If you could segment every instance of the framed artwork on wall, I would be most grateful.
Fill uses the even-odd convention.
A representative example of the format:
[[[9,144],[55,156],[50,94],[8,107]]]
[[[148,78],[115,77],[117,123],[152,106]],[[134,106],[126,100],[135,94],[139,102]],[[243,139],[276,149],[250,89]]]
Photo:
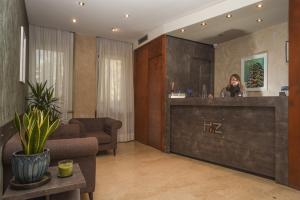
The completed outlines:
[[[268,80],[267,74],[268,62],[267,57],[267,53],[259,53],[261,54],[257,54],[244,58],[242,58],[241,63],[241,80],[244,85],[246,89],[246,91],[266,91],[267,89],[267,78]]]
[[[26,35],[24,29],[24,28],[25,27],[21,26],[21,30],[20,43],[20,64],[19,77],[19,81],[23,83],[25,83],[26,75]]]

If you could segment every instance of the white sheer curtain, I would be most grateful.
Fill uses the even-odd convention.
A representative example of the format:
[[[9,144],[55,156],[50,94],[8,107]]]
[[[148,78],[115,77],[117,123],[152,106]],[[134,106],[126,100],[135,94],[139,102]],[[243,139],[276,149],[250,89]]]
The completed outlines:
[[[68,111],[72,111],[72,102],[73,62],[73,33],[30,25],[29,30],[29,81],[33,83],[38,82],[42,82],[47,81],[48,86],[54,86],[55,95],[59,100],[60,111],[62,112],[62,117],[63,121],[67,121],[71,116]]]
[[[101,38],[97,38],[97,53],[98,57],[97,68],[97,117],[110,117],[122,121],[122,128],[118,132],[118,142],[124,142],[134,140],[134,122],[133,99],[133,51],[132,44],[116,41]]]

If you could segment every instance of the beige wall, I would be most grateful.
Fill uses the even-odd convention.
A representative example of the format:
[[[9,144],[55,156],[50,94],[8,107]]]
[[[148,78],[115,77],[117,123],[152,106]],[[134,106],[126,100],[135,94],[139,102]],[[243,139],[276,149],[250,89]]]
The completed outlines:
[[[285,43],[288,39],[288,23],[283,23],[259,31],[252,34],[229,41],[218,45],[215,50],[215,96],[219,96],[219,93],[223,87],[225,87],[231,74],[236,73],[241,74],[241,59],[261,52],[267,52],[268,56],[268,87],[267,91],[261,92],[248,92],[248,96],[277,96],[281,86],[288,85],[288,65],[285,61]]]
[[[84,117],[82,118],[90,117],[94,117],[96,108],[96,37],[86,36],[75,34],[74,51],[74,86],[73,109],[73,113],[74,111],[73,117]]]

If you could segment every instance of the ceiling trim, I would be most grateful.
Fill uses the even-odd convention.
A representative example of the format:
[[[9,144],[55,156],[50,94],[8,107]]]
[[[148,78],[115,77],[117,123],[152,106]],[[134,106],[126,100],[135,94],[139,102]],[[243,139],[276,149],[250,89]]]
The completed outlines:
[[[253,4],[263,1],[261,0],[226,0],[222,2],[193,13],[176,19],[162,25],[158,27],[147,33],[146,33],[148,36],[148,40],[144,43],[138,45],[137,41],[133,41],[134,45],[134,49],[138,48],[138,47],[143,45],[159,36],[178,29],[197,23],[201,21],[204,21],[209,19],[241,8]]]

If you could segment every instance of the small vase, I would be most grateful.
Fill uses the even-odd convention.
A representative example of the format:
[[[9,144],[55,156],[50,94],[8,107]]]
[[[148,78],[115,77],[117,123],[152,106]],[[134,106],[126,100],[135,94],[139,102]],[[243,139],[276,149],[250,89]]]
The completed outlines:
[[[43,176],[47,171],[49,166],[50,160],[50,149],[46,149],[41,153],[29,155],[24,155],[22,151],[17,152],[13,153],[12,160],[12,171],[16,181],[19,183],[24,184],[32,183],[40,181]]]

